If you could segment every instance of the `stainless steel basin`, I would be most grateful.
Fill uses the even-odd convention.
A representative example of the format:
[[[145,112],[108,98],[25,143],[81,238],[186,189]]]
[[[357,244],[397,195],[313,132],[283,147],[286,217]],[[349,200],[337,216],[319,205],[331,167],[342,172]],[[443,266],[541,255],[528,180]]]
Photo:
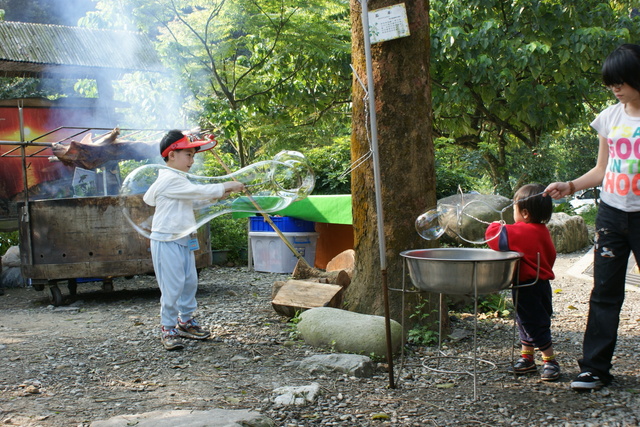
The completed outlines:
[[[489,249],[461,248],[440,248],[438,249],[422,249],[405,251],[400,253],[406,260],[413,285],[420,290],[444,294],[461,295],[474,295],[476,286],[478,295],[493,293],[507,288],[512,282],[517,266],[522,254],[518,252],[500,252]]]

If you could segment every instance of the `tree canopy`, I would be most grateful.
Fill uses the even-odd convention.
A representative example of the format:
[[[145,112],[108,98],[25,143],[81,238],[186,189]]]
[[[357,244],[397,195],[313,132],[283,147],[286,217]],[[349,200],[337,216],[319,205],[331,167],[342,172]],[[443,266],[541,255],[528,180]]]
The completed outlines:
[[[640,29],[640,20],[631,14],[627,2],[605,2],[594,0],[519,0],[508,2],[500,0],[445,1],[432,2],[431,18],[432,28],[432,84],[434,112],[434,131],[441,143],[454,144],[462,149],[482,153],[473,169],[489,173],[494,189],[507,195],[517,185],[531,177],[527,170],[539,161],[548,161],[548,157],[539,156],[552,134],[572,124],[586,121],[601,109],[608,97],[600,82],[600,63],[617,45],[634,40]]]
[[[152,36],[164,61],[180,77],[176,81],[191,117],[203,128],[216,128],[237,154],[242,166],[262,152],[273,152],[285,147],[316,146],[330,144],[334,138],[349,134],[347,115],[350,89],[348,10],[346,2],[339,0],[270,0],[266,1],[248,0],[222,1],[206,0],[161,0],[154,2],[142,0],[124,0],[117,3],[99,0],[96,12],[89,14],[82,24],[98,27],[137,27]]]

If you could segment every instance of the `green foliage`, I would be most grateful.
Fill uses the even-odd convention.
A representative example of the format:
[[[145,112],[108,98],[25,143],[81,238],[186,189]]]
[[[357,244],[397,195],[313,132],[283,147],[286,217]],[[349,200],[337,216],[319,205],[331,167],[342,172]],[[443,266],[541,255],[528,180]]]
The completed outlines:
[[[0,256],[4,255],[10,247],[19,245],[19,234],[17,230],[12,232],[0,232]]]
[[[351,174],[347,172],[351,163],[350,142],[348,138],[344,137],[342,138],[336,138],[331,145],[320,146],[307,151],[306,156],[310,163],[315,175],[316,181],[313,194],[318,195],[347,194],[351,194],[350,183]]]
[[[507,3],[497,0],[461,2],[456,0],[432,2],[431,22],[434,129],[436,134],[453,142],[459,149],[459,158],[468,152],[479,154],[478,161],[469,163],[469,175],[490,174],[497,193],[511,195],[514,187],[525,181],[548,181],[547,176],[562,170],[563,163],[549,155],[553,153],[550,136],[574,123],[587,123],[612,98],[602,88],[599,72],[601,60],[620,43],[633,41],[640,30],[640,18],[631,16],[622,4],[593,0],[560,2],[549,0],[518,0]]]
[[[210,223],[211,246],[213,250],[225,249],[229,250],[228,261],[246,261],[244,254],[246,253],[248,242],[247,228],[248,218],[240,218],[234,219],[230,214],[225,214],[212,219]]]
[[[126,160],[119,162],[120,174],[122,181],[134,170],[141,166],[145,165],[149,163],[149,161]]]
[[[553,212],[561,212],[565,213],[569,215],[575,215],[575,211],[573,207],[569,202],[568,200],[564,199],[558,203],[554,203]]]
[[[206,176],[217,177],[221,177],[229,174],[229,173],[240,169],[237,159],[232,153],[216,148],[215,156],[213,153],[209,152],[202,153],[202,157],[204,160],[202,166],[197,169],[199,174]]]
[[[565,129],[558,133],[556,138],[551,145],[551,149],[555,154],[558,160],[553,171],[554,175],[550,180],[566,181],[582,175],[592,168],[596,162],[599,143],[597,133],[585,123],[572,126]]]
[[[479,296],[477,304],[478,314],[483,314],[496,317],[509,317],[513,310],[513,306],[510,296],[509,298],[510,290],[506,290],[500,292]],[[473,302],[462,307],[462,312],[474,312],[474,307]]]
[[[98,98],[98,92],[97,81],[90,79],[80,79],[75,83],[74,88],[75,92],[76,92],[83,97],[88,98]]]
[[[586,225],[593,226],[595,225],[595,221],[598,211],[598,205],[594,205],[592,206],[580,213],[580,215],[583,219],[584,220]]]
[[[312,166],[316,179],[316,183],[313,194],[318,195],[343,194],[351,194],[350,186],[351,174],[347,173],[351,166],[350,140],[346,137],[334,138],[332,145],[321,146],[308,150],[304,153]],[[483,180],[481,176],[473,176],[470,172],[469,163],[478,162],[478,156],[473,153],[468,153],[462,156],[456,155],[456,147],[442,139],[436,139],[436,194],[438,199],[457,193],[459,188],[466,192],[473,190],[479,191],[483,189],[482,184]]]
[[[434,330],[439,322],[437,309],[429,310],[429,300],[420,297],[413,312],[409,317],[415,321],[415,325],[410,329],[407,335],[407,342],[419,345],[431,346],[438,342],[438,333]],[[434,322],[430,322],[430,320],[434,315],[437,320]]]
[[[428,326],[417,326],[408,331],[407,337],[407,341],[412,344],[423,346],[432,346],[438,343],[438,332],[433,330]]]
[[[436,167],[436,197],[439,199],[458,193],[459,188],[464,192],[476,190],[473,186],[473,178],[470,174],[472,168],[468,166],[479,160],[474,153],[464,153],[459,156],[459,151],[455,145],[451,141],[444,138],[436,138],[434,142],[435,147]]]
[[[293,318],[289,319],[288,324],[287,322],[288,327],[289,337],[291,339],[298,339],[299,335],[299,332],[297,328],[298,324],[301,320],[300,316],[301,312],[297,310]]]
[[[24,22],[73,26],[77,24],[77,20],[88,10],[92,7],[93,0],[64,0],[64,3],[50,0],[0,0],[0,20]]]
[[[21,77],[12,78],[0,77],[0,99],[8,99],[37,97],[51,99],[56,99],[74,95],[73,86],[74,81],[66,79],[44,79]]]
[[[510,300],[507,296],[508,291],[504,291],[502,292],[490,294],[479,297],[478,302],[478,312],[480,313],[491,314],[500,317],[508,317],[513,310],[513,306]]]
[[[40,92],[38,86],[38,80],[33,78],[10,78],[2,77],[0,80],[0,99],[7,99],[28,97],[32,97],[40,95]]]

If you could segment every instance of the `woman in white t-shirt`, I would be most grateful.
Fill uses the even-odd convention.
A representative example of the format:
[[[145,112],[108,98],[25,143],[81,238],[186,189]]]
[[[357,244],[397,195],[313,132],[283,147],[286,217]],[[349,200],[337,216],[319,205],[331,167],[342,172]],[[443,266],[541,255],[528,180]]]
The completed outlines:
[[[578,361],[581,372],[571,383],[573,390],[593,390],[609,384],[614,379],[610,372],[616,343],[620,312],[624,300],[626,272],[630,251],[639,260],[640,253],[640,45],[626,44],[620,46],[607,57],[602,68],[603,82],[620,102],[601,111],[591,125],[599,134],[599,146],[597,162],[594,168],[573,181],[551,183],[544,191],[555,199],[570,195],[576,191],[602,185],[601,200],[596,221],[596,231],[594,251],[594,286],[591,292],[588,321],[584,336],[582,358]]]

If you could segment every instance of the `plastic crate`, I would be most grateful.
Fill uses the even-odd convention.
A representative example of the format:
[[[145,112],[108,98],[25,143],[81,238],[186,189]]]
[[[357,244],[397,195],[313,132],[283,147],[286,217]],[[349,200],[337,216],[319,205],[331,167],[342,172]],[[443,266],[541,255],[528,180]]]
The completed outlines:
[[[272,232],[249,232],[252,252],[254,269],[260,272],[285,273],[292,273],[298,261],[298,259],[276,233]],[[315,260],[316,245],[318,237],[318,233],[313,232],[299,233],[283,233],[283,234],[291,244],[304,258],[310,266],[314,266]]]
[[[315,232],[315,222],[288,217],[274,217],[270,216],[270,218],[276,227],[283,232]],[[271,232],[275,233],[275,231],[267,221],[261,216],[250,217],[250,232]]]

